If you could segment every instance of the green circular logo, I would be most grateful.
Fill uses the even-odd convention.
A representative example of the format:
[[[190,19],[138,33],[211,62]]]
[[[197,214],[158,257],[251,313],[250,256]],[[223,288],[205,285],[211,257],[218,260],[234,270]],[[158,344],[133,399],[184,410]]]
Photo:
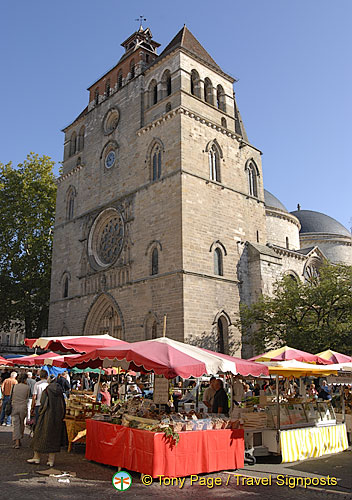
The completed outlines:
[[[112,478],[112,483],[115,489],[119,491],[125,491],[129,489],[131,487],[132,483],[132,479],[131,475],[127,472],[125,471],[122,471],[115,473]]]

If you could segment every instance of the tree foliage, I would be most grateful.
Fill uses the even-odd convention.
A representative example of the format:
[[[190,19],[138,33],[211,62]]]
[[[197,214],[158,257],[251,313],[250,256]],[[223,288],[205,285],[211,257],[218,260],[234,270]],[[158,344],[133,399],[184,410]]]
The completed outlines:
[[[314,353],[320,352],[329,348],[352,356],[352,267],[344,265],[334,265],[325,263],[319,270],[319,276],[312,277],[309,282],[296,281],[289,276],[285,276],[275,284],[273,296],[263,296],[251,306],[241,305],[241,317],[239,324],[244,334],[255,347],[258,352],[262,352],[272,347],[280,347],[284,345]]]
[[[47,156],[40,157],[31,152],[23,163],[14,168],[11,163],[5,165],[0,162],[0,329],[7,330],[14,326],[17,330],[25,330],[26,336],[31,337],[40,333],[47,326],[49,302],[52,240],[55,211],[56,186],[53,171],[54,162]]]

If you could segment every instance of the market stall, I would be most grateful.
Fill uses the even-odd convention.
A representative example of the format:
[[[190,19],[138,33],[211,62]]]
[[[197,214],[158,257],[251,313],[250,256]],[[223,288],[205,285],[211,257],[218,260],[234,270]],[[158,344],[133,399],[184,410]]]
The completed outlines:
[[[283,377],[286,381],[290,378],[299,378],[309,376],[324,377],[330,374],[336,374],[339,368],[334,365],[319,366],[292,360],[280,362],[275,361],[267,362],[270,375],[275,376],[276,380],[274,394],[268,395],[262,391],[255,406],[252,401],[242,409],[237,410],[237,417],[243,421],[246,436],[251,446],[258,449],[257,454],[277,453],[282,455],[282,462],[290,462],[342,451],[348,448],[346,429],[345,423],[338,424],[336,418],[333,407],[329,401],[318,401],[314,398],[300,397],[294,395],[286,397],[279,393],[279,377]]]
[[[244,432],[239,427],[239,421],[222,414],[213,415],[195,411],[171,413],[162,405],[169,402],[170,394],[167,380],[177,376],[187,378],[222,372],[250,376],[268,375],[268,368],[255,363],[202,349],[164,337],[118,347],[95,350],[67,363],[81,368],[117,366],[144,372],[154,372],[158,383],[154,385],[153,401],[136,398],[115,406],[104,416],[96,416],[87,421],[86,458],[100,462],[137,471],[154,477],[158,475],[181,476],[227,469],[237,469],[244,465]]]

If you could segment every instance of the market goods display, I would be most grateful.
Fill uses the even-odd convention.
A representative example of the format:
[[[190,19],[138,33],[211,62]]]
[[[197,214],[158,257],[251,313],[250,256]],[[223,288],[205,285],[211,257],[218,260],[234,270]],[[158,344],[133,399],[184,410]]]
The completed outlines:
[[[188,412],[169,413],[162,411],[149,399],[134,398],[124,402],[120,402],[111,408],[102,405],[101,409],[101,413],[94,416],[93,420],[100,420],[128,427],[155,432],[164,432],[166,436],[173,440],[177,443],[179,438],[178,433],[188,431],[199,431],[217,429],[237,429],[240,422],[231,420],[229,417],[219,414],[208,414],[192,410]]]
[[[101,404],[96,402],[93,393],[86,392],[80,391],[72,391],[70,398],[66,402],[66,418],[74,418],[77,420],[85,420],[86,418],[90,418],[100,411]]]

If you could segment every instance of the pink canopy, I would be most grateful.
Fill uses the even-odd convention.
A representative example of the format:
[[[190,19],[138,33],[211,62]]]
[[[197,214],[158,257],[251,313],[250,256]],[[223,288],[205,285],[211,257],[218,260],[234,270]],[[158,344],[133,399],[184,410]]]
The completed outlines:
[[[44,364],[49,365],[56,367],[63,368],[68,368],[70,367],[67,362],[68,359],[73,360],[80,357],[82,355],[78,353],[67,355],[68,354],[63,355],[59,355],[55,352],[55,356],[46,358]]]
[[[325,359],[335,364],[352,362],[352,357],[329,349],[327,350],[316,354],[321,358]]]
[[[11,366],[12,364],[12,362],[7,359],[4,358],[0,356],[0,365],[6,365]]]
[[[47,358],[51,358],[59,356],[59,354],[53,352],[49,352],[41,355],[36,355],[26,356],[18,358],[9,358],[13,364],[27,366],[42,366]]]
[[[307,352],[292,348],[288,346],[283,346],[283,347],[272,350],[262,354],[256,356],[250,359],[250,361],[283,361],[294,360],[302,362],[317,364],[326,365],[331,364],[331,361],[322,358],[316,355]]]
[[[72,367],[85,368],[92,368],[116,366],[137,371],[152,371],[167,378],[173,378],[177,376],[184,378],[199,377],[205,374],[215,374],[219,372],[229,372],[246,376],[250,375],[255,376],[268,375],[268,367],[245,360],[210,351],[176,341],[163,336],[162,338],[122,345],[115,348],[100,348],[71,360],[66,357],[67,364]]]
[[[108,335],[92,335],[88,336],[67,336],[47,337],[43,337],[36,339],[25,339],[25,344],[33,348],[50,349],[53,351],[57,351],[65,353],[78,353],[88,352],[96,348],[111,347],[127,343]]]

